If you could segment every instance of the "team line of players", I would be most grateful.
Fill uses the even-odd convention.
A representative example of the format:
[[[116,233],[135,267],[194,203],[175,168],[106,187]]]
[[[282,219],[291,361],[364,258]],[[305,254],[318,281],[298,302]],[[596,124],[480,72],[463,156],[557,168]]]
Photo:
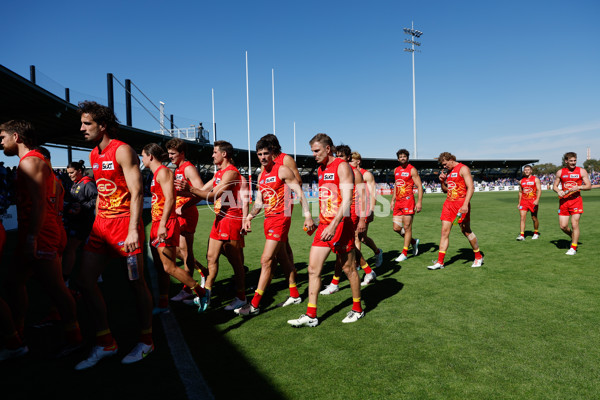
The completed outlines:
[[[300,303],[292,252],[287,238],[291,222],[291,190],[299,200],[303,211],[305,232],[314,236],[309,255],[309,284],[307,310],[299,318],[287,321],[293,327],[318,326],[317,310],[318,296],[335,293],[342,270],[346,274],[352,292],[352,307],[342,322],[351,323],[365,316],[361,301],[361,287],[375,281],[376,275],[361,254],[361,242],[369,246],[377,257],[377,265],[381,264],[382,252],[367,235],[375,199],[374,176],[360,167],[360,155],[344,145],[335,146],[328,135],[320,133],[311,138],[310,147],[318,165],[319,223],[315,225],[300,185],[301,179],[293,158],[283,153],[275,135],[266,135],[257,142],[256,149],[262,169],[258,179],[258,190],[251,211],[241,192],[248,191],[247,183],[233,163],[233,147],[226,141],[215,142],[212,157],[218,170],[209,182],[203,183],[195,167],[185,159],[185,144],[181,141],[169,141],[166,153],[159,145],[151,143],[142,148],[142,164],[152,171],[152,226],[149,241],[159,276],[160,299],[155,311],[167,310],[170,275],[185,284],[184,288],[173,300],[189,301],[203,313],[210,304],[211,291],[217,276],[219,255],[224,254],[234,268],[237,296],[226,308],[244,316],[260,313],[260,301],[272,278],[275,265],[281,265],[289,284],[289,297],[278,306],[282,307]],[[110,109],[93,102],[82,102],[80,106],[81,130],[86,140],[98,143],[89,157],[98,189],[95,220],[84,249],[78,286],[92,315],[96,331],[95,343],[88,357],[76,365],[76,369],[90,368],[106,357],[117,354],[118,346],[108,326],[106,305],[97,283],[105,267],[107,255],[127,258],[138,272],[129,278],[140,313],[140,342],[122,359],[123,363],[138,362],[154,350],[152,335],[152,299],[144,278],[142,252],[144,237],[141,216],[143,191],[137,154],[130,146],[116,139],[118,121]],[[16,253],[23,255],[32,271],[46,278],[65,325],[68,342],[65,354],[82,343],[72,298],[67,295],[59,271],[58,255],[60,248],[56,227],[54,181],[51,167],[29,139],[31,133],[14,124],[3,124],[0,128],[5,154],[19,156],[18,176],[24,177],[19,205],[19,246]],[[441,214],[442,228],[437,262],[428,269],[444,269],[444,259],[453,222],[457,222],[474,250],[473,268],[484,263],[476,236],[470,228],[470,202],[474,189],[470,169],[446,151],[437,158],[444,169],[439,177],[447,196]],[[413,217],[422,209],[423,188],[417,171],[409,162],[409,152],[403,149],[396,153],[400,164],[395,171],[395,191],[392,205],[394,230],[404,237],[404,246],[396,261],[407,260],[410,245],[417,256],[419,242],[412,234]],[[580,191],[592,188],[586,171],[576,166],[576,155],[567,152],[565,159],[567,166],[557,173],[554,189],[560,196],[559,225],[572,239],[572,245],[567,254],[576,254],[579,218],[583,210]],[[246,300],[243,256],[244,234],[252,231],[252,220],[264,208],[265,245],[261,259],[261,273],[252,301]],[[193,237],[198,220],[197,202],[202,199],[214,204],[215,219],[209,236],[206,270],[195,260],[192,249]],[[529,210],[534,220],[537,238],[537,206],[540,194],[539,179],[532,176],[529,165],[521,184],[519,208],[522,216],[520,241],[524,232],[524,216]],[[21,342],[23,318],[11,321],[2,302],[0,310],[8,323],[7,335],[14,339],[10,347],[24,348]],[[336,255],[336,268],[332,282],[321,291],[321,271],[331,251]],[[168,157],[177,167],[174,173],[163,165]],[[193,269],[200,269],[203,283],[194,281]],[[40,185],[28,187],[28,176],[35,176]],[[183,271],[174,264],[177,257],[185,261]],[[366,274],[361,282],[357,270],[360,266]],[[26,279],[21,277],[17,286],[23,291]],[[35,203],[46,198],[45,207]],[[36,215],[36,205],[43,215]]]

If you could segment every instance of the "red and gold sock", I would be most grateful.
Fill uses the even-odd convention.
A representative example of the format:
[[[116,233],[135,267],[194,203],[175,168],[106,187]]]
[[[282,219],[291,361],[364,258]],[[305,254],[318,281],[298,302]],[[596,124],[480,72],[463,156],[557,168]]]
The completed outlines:
[[[443,265],[444,264],[444,260],[446,253],[445,251],[439,251],[438,255],[438,259],[437,261],[438,263]]]
[[[361,303],[361,299],[360,297],[358,298],[353,298],[353,305],[352,310],[360,313],[360,312],[364,311],[362,309]]]
[[[153,344],[152,333],[152,328],[147,329],[143,330],[142,330],[140,334],[140,342],[145,343],[143,344],[149,345]]]
[[[339,281],[340,277],[334,275],[331,282],[332,285],[338,285],[339,283]]]
[[[574,249],[576,252],[578,245],[577,243],[572,243],[571,245],[571,249]]]
[[[168,295],[159,295],[158,308],[167,308],[169,303],[169,299]]]
[[[195,294],[199,297],[204,297],[205,293],[206,293],[205,288],[202,288],[199,283],[196,283],[196,284],[192,289]]]
[[[289,287],[290,297],[291,297],[295,298],[300,297],[296,284],[294,283],[295,284],[290,284]]]
[[[5,347],[10,350],[13,350],[23,346],[23,342],[17,331],[15,330],[12,334],[5,336]]]
[[[307,308],[306,315],[310,317],[311,318],[316,318],[317,314],[317,307],[315,304],[309,303],[308,302]]]
[[[64,324],[64,329],[67,342],[70,344],[77,344],[83,341],[80,328],[78,322],[74,320],[74,322]]]
[[[482,258],[482,255],[479,249],[479,248],[475,250],[474,251],[474,255],[476,260]]]
[[[261,300],[264,293],[264,291],[257,289],[256,288],[255,294],[251,302],[251,303],[254,308],[258,308]]]
[[[366,274],[370,274],[372,271],[372,270],[368,263],[365,263],[365,264],[361,266],[361,267]]]
[[[520,232],[520,236],[524,236],[524,232]]]
[[[114,339],[110,330],[111,329],[105,329],[107,330],[101,331],[96,333],[96,343],[98,346],[107,347],[114,345],[115,343]]]
[[[402,255],[407,256],[408,250],[408,248],[406,247],[404,247],[402,253]]]
[[[535,229],[534,231],[534,235],[535,234],[539,235],[539,230]]]

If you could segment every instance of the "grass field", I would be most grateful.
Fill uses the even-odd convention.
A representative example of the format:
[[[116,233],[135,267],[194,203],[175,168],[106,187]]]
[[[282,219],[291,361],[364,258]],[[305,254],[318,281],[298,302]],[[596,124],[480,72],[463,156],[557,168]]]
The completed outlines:
[[[519,226],[516,192],[476,193],[472,202],[472,226],[486,260],[482,268],[470,268],[473,256],[467,240],[454,227],[443,271],[429,271],[425,268],[436,258],[440,231],[439,215],[444,197],[438,194],[425,195],[422,212],[415,218],[414,233],[421,239],[420,254],[400,264],[393,262],[402,243],[392,230],[391,216],[376,218],[368,233],[385,252],[383,265],[375,270],[379,279],[361,292],[367,316],[353,325],[340,323],[351,306],[349,285],[343,276],[340,292],[319,298],[319,327],[294,329],[285,322],[305,312],[306,303],[281,309],[274,306],[288,296],[287,286],[279,272],[263,298],[260,315],[245,319],[222,309],[233,297],[232,269],[223,258],[209,311],[199,316],[193,308],[177,304],[171,306],[194,359],[216,398],[325,399],[590,399],[600,397],[600,321],[597,276],[600,256],[599,239],[600,190],[585,192],[579,253],[572,257],[564,255],[570,241],[558,228],[557,199],[553,192],[543,192],[540,208],[540,240],[531,241],[532,221],[527,224],[528,236],[526,242],[516,242]],[[23,393],[12,398],[26,398],[43,393],[69,397],[106,398],[118,395],[139,398],[186,398],[175,368],[158,318],[154,327],[157,349],[146,361],[126,367],[115,359],[106,360],[91,370],[76,374],[72,367],[86,352],[58,361],[47,358],[47,339],[30,328],[32,354],[20,360],[0,365],[3,393]],[[125,287],[113,282],[121,270],[109,267],[105,279],[112,328],[124,354],[135,342],[135,313]],[[300,218],[294,218],[291,234],[301,296],[306,299],[308,255],[311,239],[302,231]],[[246,286],[256,285],[264,237],[258,218],[253,233],[246,238],[245,259],[250,269]],[[201,206],[195,252],[202,260],[213,214]],[[38,317],[46,303],[32,280],[32,318]],[[334,259],[331,255],[324,270],[324,284],[332,277]],[[373,261],[373,252],[364,247],[364,255]],[[178,291],[179,285],[172,285],[172,295]],[[10,255],[6,255],[3,266],[10,262]]]

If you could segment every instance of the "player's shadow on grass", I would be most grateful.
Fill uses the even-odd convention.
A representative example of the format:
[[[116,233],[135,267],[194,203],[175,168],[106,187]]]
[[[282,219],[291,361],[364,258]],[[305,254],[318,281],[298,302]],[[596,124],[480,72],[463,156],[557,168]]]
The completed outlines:
[[[388,278],[379,280],[365,287],[361,287],[361,297],[363,300],[365,307],[366,314],[375,309],[382,300],[394,296],[403,289],[404,284],[392,278]],[[318,317],[320,324],[332,316],[347,308],[352,307],[353,302],[351,296],[346,298],[339,304]],[[339,296],[338,294],[334,294],[331,296]],[[350,288],[348,284],[348,293]]]
[[[550,243],[551,243],[557,247],[559,249],[569,249],[571,244],[571,241],[566,239],[559,239],[555,240],[551,240]],[[578,243],[581,244],[581,242]]]
[[[456,254],[448,260],[444,261],[444,266],[447,266],[456,263],[467,265],[467,263],[470,267],[474,260],[474,254],[472,248],[462,248],[458,250],[458,254]],[[481,254],[485,259],[485,254],[482,250]]]

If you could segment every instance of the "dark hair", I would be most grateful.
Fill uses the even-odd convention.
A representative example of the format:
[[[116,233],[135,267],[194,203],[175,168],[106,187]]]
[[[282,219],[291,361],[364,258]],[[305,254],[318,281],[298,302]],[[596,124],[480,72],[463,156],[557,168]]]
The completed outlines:
[[[0,131],[5,131],[11,134],[18,133],[21,140],[26,147],[30,149],[36,147],[39,143],[39,138],[33,126],[30,122],[23,120],[10,120],[0,125]]]
[[[173,138],[166,142],[165,146],[167,150],[169,149],[173,149],[181,153],[185,153],[187,148],[185,141],[179,138]]]
[[[143,148],[142,151],[152,156],[160,162],[164,162],[167,158],[167,154],[161,146],[155,143],[148,143],[150,144],[146,144]]]
[[[51,155],[48,149],[44,147],[40,146],[35,149],[38,151],[49,161],[51,160]]]
[[[335,150],[336,154],[339,153],[341,153],[344,159],[346,160],[351,157],[352,152],[349,146],[344,144],[339,144],[341,145],[336,146]]]
[[[119,121],[111,108],[97,103],[93,101],[86,101],[78,103],[78,112],[80,116],[88,113],[97,124],[105,126],[108,137],[115,138],[117,134],[119,126]]]
[[[67,168],[71,168],[76,170],[83,171],[85,168],[85,164],[83,160],[79,160],[78,162],[76,161],[71,161],[67,166]]]
[[[268,148],[273,154],[277,155],[281,153],[281,147],[278,140],[277,136],[269,133],[261,138],[259,142],[264,140],[268,145],[264,145],[259,148]],[[258,147],[258,142],[257,145]]]
[[[334,148],[333,142],[332,140],[327,134],[323,133],[317,133],[309,142],[310,146],[311,145],[316,142],[318,142],[326,146],[329,145],[333,152]]]
[[[448,152],[443,152],[439,155],[438,160],[438,162],[447,161],[456,161],[456,157],[450,153]]]
[[[565,161],[569,159],[570,158],[577,158],[577,154],[574,152],[568,152],[563,155],[563,160]]]
[[[408,150],[406,149],[399,149],[396,153],[397,159],[402,154],[406,155],[407,158],[409,158],[410,154]]]
[[[226,158],[230,160],[232,159],[233,155],[233,147],[230,143],[226,141],[221,140],[219,141],[215,141],[214,143],[214,147],[218,147],[220,151],[225,152],[226,154]]]
[[[265,148],[269,150],[269,152],[274,153],[273,145],[272,142],[264,137],[263,137],[257,141],[256,146],[256,150],[257,152],[262,149],[266,149]]]

